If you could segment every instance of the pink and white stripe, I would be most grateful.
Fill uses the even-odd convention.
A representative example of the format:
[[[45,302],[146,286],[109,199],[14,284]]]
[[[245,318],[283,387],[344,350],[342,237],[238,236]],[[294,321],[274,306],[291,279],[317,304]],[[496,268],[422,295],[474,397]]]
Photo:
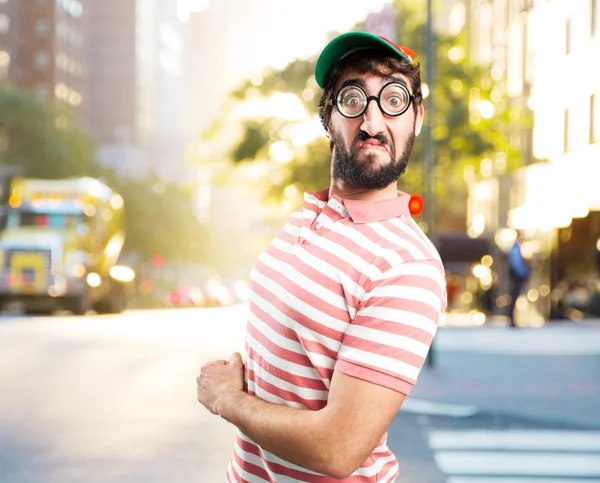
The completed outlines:
[[[351,201],[329,196],[326,190],[318,193],[306,193],[304,207],[290,216],[281,233],[264,251],[251,273],[251,292],[245,355],[247,387],[250,394],[272,403],[317,410],[326,405],[332,374],[337,371],[408,394],[416,381],[446,306],[446,290],[443,266],[434,247],[408,213],[408,195],[399,192],[396,199],[373,202]],[[233,457],[227,471],[227,481],[257,483],[340,482],[285,461],[265,451],[238,430]],[[393,483],[399,472],[397,460],[387,446],[385,434],[380,445],[354,474],[343,481],[349,483]]]

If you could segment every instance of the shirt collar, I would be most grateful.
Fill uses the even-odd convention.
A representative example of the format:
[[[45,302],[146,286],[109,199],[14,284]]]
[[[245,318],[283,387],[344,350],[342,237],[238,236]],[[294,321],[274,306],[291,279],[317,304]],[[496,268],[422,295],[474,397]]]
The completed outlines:
[[[398,190],[398,197],[375,201],[368,201],[344,199],[334,196],[333,198],[342,203],[346,208],[354,223],[366,223],[383,221],[398,217],[402,215],[409,214],[409,205],[410,195]],[[329,188],[321,191],[307,194],[316,197],[319,201],[328,202],[329,198]]]

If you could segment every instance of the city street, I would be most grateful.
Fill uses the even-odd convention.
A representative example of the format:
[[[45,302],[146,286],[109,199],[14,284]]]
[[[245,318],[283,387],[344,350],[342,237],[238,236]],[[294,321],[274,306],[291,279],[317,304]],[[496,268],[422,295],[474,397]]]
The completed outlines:
[[[195,400],[195,375],[203,362],[242,348],[245,306],[216,309],[130,311],[118,316],[1,317],[0,328],[0,483],[96,483],[221,482],[231,452],[233,428],[207,413]],[[402,472],[398,483],[518,483],[551,482],[555,483],[600,481],[600,325],[557,324],[538,329],[511,330],[503,327],[442,328],[436,339],[435,366],[423,369],[419,382],[389,430],[389,443],[401,462]]]
[[[332,473],[354,483],[600,483],[600,71],[591,60],[600,58],[600,0],[430,0],[412,3],[399,0],[0,0],[0,483],[270,483],[330,483]],[[246,389],[269,403],[294,407],[237,404],[251,417],[261,416],[298,445],[275,438],[273,448],[242,420],[217,409],[254,437],[235,445],[237,428],[197,403],[197,378],[202,365],[246,350]],[[409,394],[389,412],[375,385],[352,391],[353,381],[329,392],[335,369]],[[382,417],[391,424],[372,454],[356,445]],[[199,398],[212,409],[211,396],[229,393],[205,370]],[[291,428],[264,408],[290,415]],[[306,459],[296,448],[313,443]],[[301,417],[316,417],[316,430]]]
[[[411,396],[394,422],[390,435],[391,446],[400,457],[405,471],[400,482],[455,483],[571,483],[600,480],[600,323],[585,324],[553,323],[539,329],[515,329],[495,327],[441,329],[436,339],[435,364],[433,368],[424,368]]]

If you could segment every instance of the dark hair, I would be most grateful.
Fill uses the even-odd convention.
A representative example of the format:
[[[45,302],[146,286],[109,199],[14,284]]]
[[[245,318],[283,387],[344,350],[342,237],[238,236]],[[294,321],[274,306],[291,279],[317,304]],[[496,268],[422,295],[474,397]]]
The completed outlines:
[[[324,127],[327,130],[331,117],[333,106],[327,102],[334,97],[341,76],[348,70],[355,71],[362,74],[369,73],[380,75],[386,75],[400,72],[408,78],[410,88],[414,96],[413,108],[416,114],[418,107],[422,101],[422,96],[420,76],[420,63],[412,64],[398,56],[394,56],[387,51],[379,49],[370,49],[368,50],[361,50],[349,55],[336,63],[327,74],[319,103],[319,116]]]

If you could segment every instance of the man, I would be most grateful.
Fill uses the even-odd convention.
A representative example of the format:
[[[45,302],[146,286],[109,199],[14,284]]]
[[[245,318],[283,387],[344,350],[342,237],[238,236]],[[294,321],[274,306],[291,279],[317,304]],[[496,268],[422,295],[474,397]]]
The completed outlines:
[[[596,269],[598,273],[599,276],[600,274],[600,238],[596,241],[595,250],[595,255]]]
[[[516,310],[516,302],[522,291],[525,284],[531,273],[531,268],[525,259],[522,254],[520,242],[522,237],[521,232],[517,231],[515,241],[508,253],[509,270],[511,287],[509,310],[509,322],[511,327],[517,327],[515,314]]]
[[[244,364],[240,354],[204,365],[197,379],[197,398],[206,408],[238,427],[233,457],[227,471],[228,482],[331,482],[376,483],[394,482],[399,472],[397,460],[386,445],[388,427],[415,383],[446,305],[444,270],[436,250],[409,215],[407,195],[397,190],[397,181],[407,164],[415,138],[424,122],[419,67],[414,61],[414,52],[370,34],[354,32],[337,37],[323,50],[316,65],[316,80],[323,89],[320,114],[332,148],[331,187],[318,193],[306,193],[303,209],[291,214],[281,233],[262,254],[251,274],[251,293]]]

